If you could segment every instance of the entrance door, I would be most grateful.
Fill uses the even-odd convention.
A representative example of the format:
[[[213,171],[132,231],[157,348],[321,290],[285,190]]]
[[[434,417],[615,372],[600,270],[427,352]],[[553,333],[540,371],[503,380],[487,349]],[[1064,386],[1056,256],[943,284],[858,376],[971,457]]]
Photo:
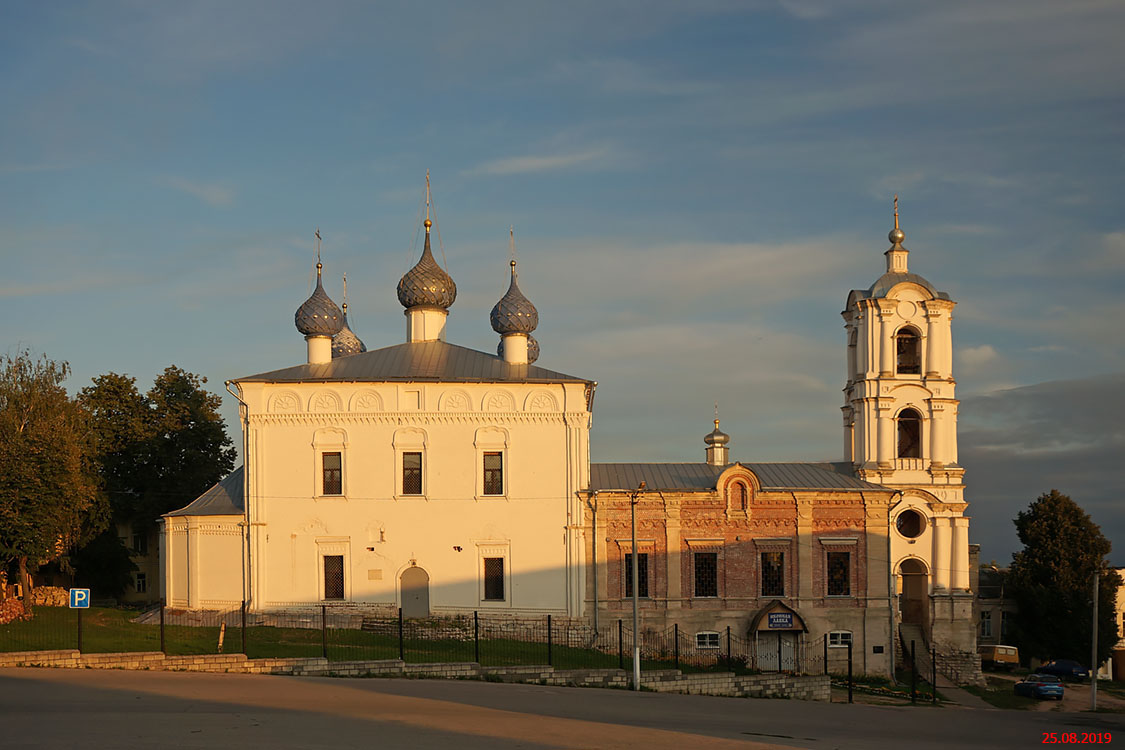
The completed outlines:
[[[403,618],[423,618],[430,616],[429,599],[429,575],[423,568],[411,566],[404,571],[401,576],[402,608]]]
[[[901,615],[903,623],[925,626],[928,621],[928,576],[925,566],[921,561],[914,559],[907,559],[900,564],[900,574],[902,578],[902,591],[900,603]]]
[[[790,631],[779,631],[759,631],[757,639],[757,668],[766,672],[786,671],[791,672],[796,671],[797,665],[797,633]]]

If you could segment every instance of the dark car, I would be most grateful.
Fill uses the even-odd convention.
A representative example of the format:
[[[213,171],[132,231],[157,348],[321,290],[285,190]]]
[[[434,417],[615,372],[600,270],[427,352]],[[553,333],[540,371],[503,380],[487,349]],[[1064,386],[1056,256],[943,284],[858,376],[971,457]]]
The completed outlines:
[[[1089,678],[1089,671],[1076,661],[1067,659],[1062,659],[1058,660],[1052,660],[1047,662],[1036,669],[1036,673],[1052,675],[1065,679],[1082,680]]]
[[[1061,678],[1052,675],[1033,673],[1014,685],[1014,694],[1038,698],[1054,698],[1059,701],[1063,699],[1064,688]]]

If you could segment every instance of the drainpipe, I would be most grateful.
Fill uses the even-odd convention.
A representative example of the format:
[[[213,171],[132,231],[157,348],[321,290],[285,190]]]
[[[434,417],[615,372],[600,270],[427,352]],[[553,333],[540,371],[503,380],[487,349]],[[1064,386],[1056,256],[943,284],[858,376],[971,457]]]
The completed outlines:
[[[249,407],[235,391],[231,390],[232,381],[228,380],[224,383],[226,390],[240,403],[240,419],[242,428],[243,446],[243,497],[245,521],[245,532],[243,537],[245,564],[242,571],[243,579],[243,593],[246,603],[253,603],[252,589],[251,560],[251,536],[249,482],[248,437],[248,425]]]
[[[593,624],[595,636],[599,634],[598,588],[597,549],[598,544],[597,521],[597,495],[599,491],[592,491],[587,502],[588,507],[592,510],[592,531],[591,535],[592,543],[592,568],[594,583],[594,598],[593,602],[594,612]],[[581,491],[576,491],[576,495],[581,495]]]

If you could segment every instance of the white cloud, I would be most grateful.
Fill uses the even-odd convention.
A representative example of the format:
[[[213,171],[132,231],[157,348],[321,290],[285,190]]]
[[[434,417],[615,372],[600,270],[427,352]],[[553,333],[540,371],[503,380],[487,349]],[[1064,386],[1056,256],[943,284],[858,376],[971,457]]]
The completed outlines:
[[[561,170],[592,165],[596,162],[603,163],[609,152],[606,147],[562,154],[538,155],[529,155],[503,158],[483,163],[465,171],[465,175],[496,175],[500,176],[543,172]]]
[[[164,180],[164,184],[174,189],[179,190],[202,200],[211,206],[220,207],[228,207],[234,204],[235,194],[231,188],[220,184],[199,182],[177,177],[171,177]]]

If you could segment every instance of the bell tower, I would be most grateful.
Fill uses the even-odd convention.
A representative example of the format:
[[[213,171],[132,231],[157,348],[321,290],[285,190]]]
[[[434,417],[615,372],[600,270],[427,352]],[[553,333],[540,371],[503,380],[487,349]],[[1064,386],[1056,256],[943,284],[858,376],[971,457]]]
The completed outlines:
[[[895,196],[894,227],[888,236],[891,246],[885,253],[887,270],[868,289],[851,291],[843,314],[847,338],[847,374],[843,404],[844,456],[858,478],[900,491],[890,510],[891,562],[899,584],[901,623],[920,626],[927,636],[975,651],[975,624],[972,619],[968,550],[968,520],[964,498],[963,469],[958,462],[957,431],[958,404],[953,377],[951,323],[955,302],[919,274],[910,272]]]

